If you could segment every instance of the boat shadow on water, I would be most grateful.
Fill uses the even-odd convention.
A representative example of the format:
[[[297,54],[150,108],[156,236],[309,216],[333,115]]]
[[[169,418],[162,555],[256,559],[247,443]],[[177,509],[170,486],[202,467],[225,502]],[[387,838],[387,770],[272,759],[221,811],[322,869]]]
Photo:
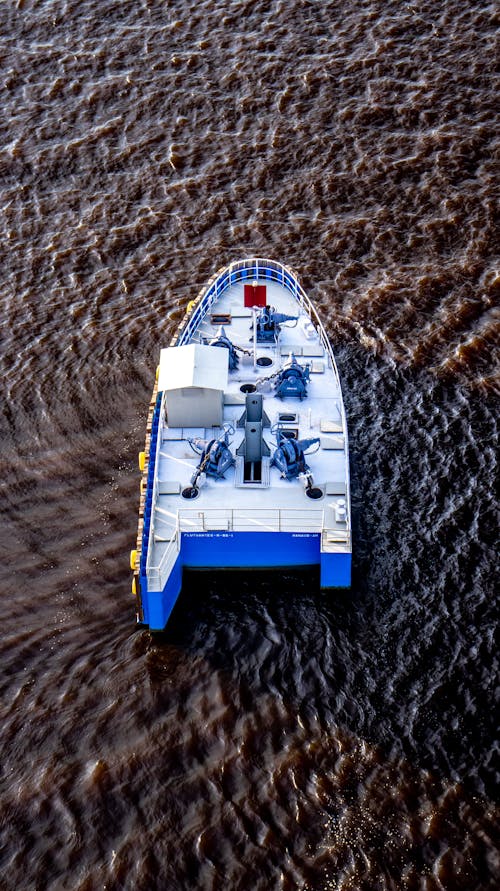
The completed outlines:
[[[424,377],[388,372],[386,367],[351,351],[340,352],[340,371],[355,381],[370,378],[370,388],[348,387],[351,399],[348,409],[352,429],[351,470],[354,553],[351,591],[321,593],[315,571],[186,573],[182,592],[165,633],[141,638],[153,691],[162,699],[162,686],[180,657],[185,667],[200,657],[237,688],[242,711],[267,692],[301,718],[318,720],[323,728],[340,727],[395,758],[405,758],[419,767],[466,784],[472,791],[492,795],[496,783],[492,760],[496,735],[491,699],[494,677],[485,675],[484,666],[492,664],[494,564],[492,542],[490,466],[495,423],[488,404]]]

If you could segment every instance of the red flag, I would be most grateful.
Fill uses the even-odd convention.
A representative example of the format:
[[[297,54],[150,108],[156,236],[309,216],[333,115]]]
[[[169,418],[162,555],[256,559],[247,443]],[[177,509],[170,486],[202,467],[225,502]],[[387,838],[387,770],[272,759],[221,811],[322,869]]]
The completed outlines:
[[[250,308],[254,306],[262,307],[266,306],[266,293],[267,287],[264,285],[244,284],[244,306]]]

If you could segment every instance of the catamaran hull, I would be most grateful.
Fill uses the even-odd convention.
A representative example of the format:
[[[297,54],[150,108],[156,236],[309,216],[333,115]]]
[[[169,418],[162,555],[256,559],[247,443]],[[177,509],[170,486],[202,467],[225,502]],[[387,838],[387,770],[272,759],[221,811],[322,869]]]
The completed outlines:
[[[184,569],[199,570],[231,569],[236,570],[278,570],[303,569],[319,567],[321,589],[349,588],[351,583],[351,553],[321,553],[321,537],[319,533],[255,532],[232,532],[209,531],[182,533],[180,550],[167,582],[162,591],[148,591],[146,574],[141,576],[143,622],[153,631],[163,631],[181,591]]]

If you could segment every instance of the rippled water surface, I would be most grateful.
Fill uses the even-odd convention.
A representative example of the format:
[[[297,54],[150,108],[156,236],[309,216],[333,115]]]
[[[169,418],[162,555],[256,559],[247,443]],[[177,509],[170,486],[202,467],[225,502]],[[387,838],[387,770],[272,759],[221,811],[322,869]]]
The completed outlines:
[[[495,3],[355,0],[200,1],[7,0],[1,4],[0,253],[2,496],[1,773],[0,888],[69,891],[206,891],[492,889],[499,886],[496,596],[495,558],[498,522],[493,492],[498,466],[498,291],[496,214],[498,205],[495,50],[498,14]],[[291,264],[322,313],[338,359],[350,427],[354,520],[354,576],[351,594],[325,597],[313,576],[189,576],[168,633],[159,640],[135,629],[127,555],[135,540],[139,477],[136,467],[158,353],[203,282],[224,263],[255,254]]]

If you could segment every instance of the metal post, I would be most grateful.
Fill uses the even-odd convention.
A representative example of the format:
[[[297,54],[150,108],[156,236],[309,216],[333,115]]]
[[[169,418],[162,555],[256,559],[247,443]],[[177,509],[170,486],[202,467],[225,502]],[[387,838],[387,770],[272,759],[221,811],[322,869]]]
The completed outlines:
[[[257,307],[253,305],[252,309],[253,319],[253,367],[255,371],[257,367]]]

